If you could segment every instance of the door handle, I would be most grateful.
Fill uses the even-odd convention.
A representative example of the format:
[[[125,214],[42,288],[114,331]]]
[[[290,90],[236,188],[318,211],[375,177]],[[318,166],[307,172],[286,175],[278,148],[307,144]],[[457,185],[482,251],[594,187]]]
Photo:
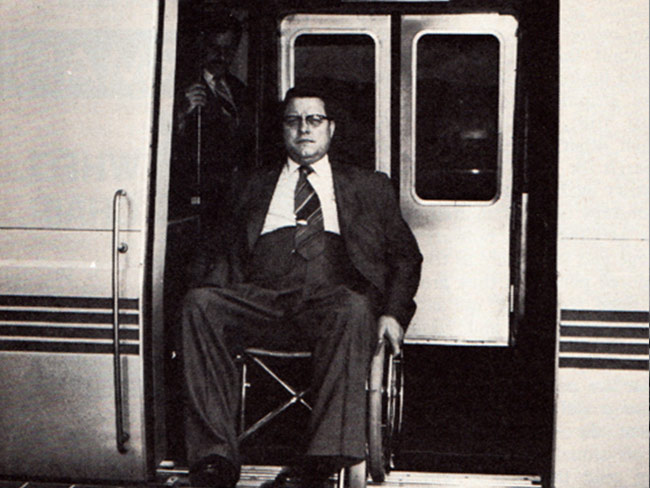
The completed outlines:
[[[120,283],[119,272],[120,268],[119,263],[119,254],[127,252],[128,248],[127,244],[119,241],[119,228],[120,206],[121,197],[126,197],[126,192],[121,189],[115,192],[113,199],[112,255],[112,306],[113,328],[113,358],[114,390],[117,450],[121,453],[127,453],[126,443],[129,439],[129,434],[124,430],[123,417],[122,382],[119,329],[119,287]]]

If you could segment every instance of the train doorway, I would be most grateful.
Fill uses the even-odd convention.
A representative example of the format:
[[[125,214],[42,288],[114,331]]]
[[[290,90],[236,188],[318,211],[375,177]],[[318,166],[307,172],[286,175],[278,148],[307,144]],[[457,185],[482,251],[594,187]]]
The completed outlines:
[[[553,306],[553,286],[531,299],[525,285],[550,278],[544,274],[552,254],[552,239],[543,244],[552,228],[531,230],[526,225],[530,199],[538,218],[552,221],[553,208],[540,200],[546,186],[538,186],[531,198],[524,167],[541,156],[527,155],[520,141],[525,130],[531,139],[540,136],[524,121],[533,114],[521,97],[529,76],[520,57],[530,55],[530,45],[522,42],[522,18],[511,13],[395,12],[382,8],[317,9],[312,13],[270,10],[256,13],[243,7],[234,10],[246,27],[236,66],[257,101],[256,165],[269,164],[276,149],[268,116],[287,87],[325,77],[351,113],[344,116],[348,132],[337,129],[337,135],[363,149],[355,154],[346,143],[334,148],[340,158],[390,174],[400,195],[402,210],[424,244],[427,267],[419,297],[420,309],[407,338],[407,396],[404,435],[397,464],[405,469],[489,473],[549,473],[551,460],[553,351],[549,348],[554,318],[546,314],[542,324],[527,315],[537,307]],[[168,240],[168,285],[187,284],[177,264],[190,258],[183,253],[193,244],[175,244]],[[172,407],[168,414],[170,458],[182,459],[183,447],[180,410]],[[167,239],[193,239],[197,216],[174,220]],[[169,361],[171,382],[167,390],[174,403],[182,400],[177,362]],[[525,246],[530,237],[548,259],[529,264]],[[177,343],[172,327],[167,328],[168,344]],[[533,87],[527,103],[539,95]],[[547,176],[533,174],[533,180],[540,182]],[[176,262],[169,252],[182,253]],[[534,346],[543,344],[543,355]],[[165,354],[175,356],[173,348]]]

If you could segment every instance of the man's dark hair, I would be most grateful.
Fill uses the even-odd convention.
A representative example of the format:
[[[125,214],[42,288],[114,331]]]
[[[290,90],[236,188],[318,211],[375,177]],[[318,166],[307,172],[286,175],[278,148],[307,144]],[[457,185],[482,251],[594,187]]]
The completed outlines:
[[[317,82],[312,86],[306,86],[302,85],[291,88],[287,91],[283,100],[280,106],[280,116],[282,117],[290,100],[297,98],[318,98],[322,100],[324,104],[326,115],[332,120],[336,119],[336,103],[326,89],[322,88]]]
[[[231,13],[221,10],[205,11],[198,16],[198,30],[197,32],[199,39],[208,36],[230,32],[234,34],[235,44],[238,44],[241,38],[243,30],[241,22]]]

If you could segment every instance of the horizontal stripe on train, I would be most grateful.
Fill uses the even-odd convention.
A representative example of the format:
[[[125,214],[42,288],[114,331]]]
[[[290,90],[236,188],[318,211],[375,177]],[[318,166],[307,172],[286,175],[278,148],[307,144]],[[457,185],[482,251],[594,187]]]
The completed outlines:
[[[591,369],[629,370],[648,370],[649,366],[649,360],[633,359],[620,359],[598,358],[593,358],[559,357],[559,368]]]
[[[599,353],[583,352],[568,352],[559,354],[560,358],[590,359],[600,359],[623,360],[648,360],[649,356],[645,354],[636,355],[630,354],[623,355],[621,354]]]
[[[108,297],[60,297],[46,296],[0,295],[0,351],[25,352],[113,354],[114,350],[112,325],[113,319],[113,299]],[[119,333],[121,354],[132,355],[139,355],[139,299],[119,299],[119,318],[120,326]]]
[[[46,323],[50,322],[59,323],[81,323],[104,324],[109,324],[113,322],[113,316],[112,312],[79,312],[63,311],[59,312],[51,311],[18,310],[0,309],[0,321],[5,322],[41,322]],[[119,313],[119,322],[122,324],[138,324],[139,320],[138,314],[129,314]]]
[[[647,355],[649,351],[648,344],[628,344],[606,343],[576,342],[565,341],[560,342],[560,352],[576,352],[622,354]]]
[[[61,341],[44,341],[22,340],[4,340],[0,339],[0,351],[25,352],[42,352],[67,353],[113,354],[113,343],[108,343],[73,342]],[[139,346],[136,344],[120,344],[120,353],[127,355],[139,355]]]
[[[596,337],[627,338],[632,338],[647,339],[649,336],[649,331],[647,327],[619,327],[585,326],[573,326],[561,325],[560,330],[560,335],[563,337]]]
[[[43,307],[72,308],[112,309],[113,305],[113,300],[109,297],[66,297],[44,296],[16,295],[0,295],[0,306],[17,306],[38,308]],[[139,300],[134,298],[119,298],[119,308],[126,310],[137,310]]]
[[[582,337],[572,336],[570,337],[564,337],[560,340],[566,342],[583,342],[600,343],[623,344],[627,344],[648,345],[648,337],[636,338],[627,338],[595,337]]]
[[[571,310],[566,309],[561,310],[560,321],[580,321],[615,322],[640,323],[648,323],[650,320],[650,312],[644,311],[611,311],[589,310]]]
[[[586,327],[606,327],[627,328],[644,329],[648,329],[648,324],[644,323],[623,322],[599,321],[594,321],[590,322],[584,321],[578,321],[564,320],[560,323],[565,326]]]
[[[648,353],[649,327],[650,312],[643,311],[564,310],[560,314],[559,368],[622,370],[648,370],[649,366]]]
[[[69,327],[55,327],[24,325],[6,325],[0,324],[0,336],[16,336],[40,338],[43,337],[64,338],[113,339],[113,329],[109,328],[83,327],[85,328]],[[124,329],[120,328],[119,333],[120,339],[139,340],[139,329]]]

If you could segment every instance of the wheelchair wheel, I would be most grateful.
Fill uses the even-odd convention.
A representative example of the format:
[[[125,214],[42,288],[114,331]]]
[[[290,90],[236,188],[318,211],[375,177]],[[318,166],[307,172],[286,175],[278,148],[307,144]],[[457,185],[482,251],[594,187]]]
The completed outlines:
[[[373,358],[369,382],[368,418],[369,438],[369,472],[374,482],[383,482],[393,466],[393,452],[401,426],[402,418],[403,390],[403,377],[402,358],[387,354],[383,348],[380,353]]]

